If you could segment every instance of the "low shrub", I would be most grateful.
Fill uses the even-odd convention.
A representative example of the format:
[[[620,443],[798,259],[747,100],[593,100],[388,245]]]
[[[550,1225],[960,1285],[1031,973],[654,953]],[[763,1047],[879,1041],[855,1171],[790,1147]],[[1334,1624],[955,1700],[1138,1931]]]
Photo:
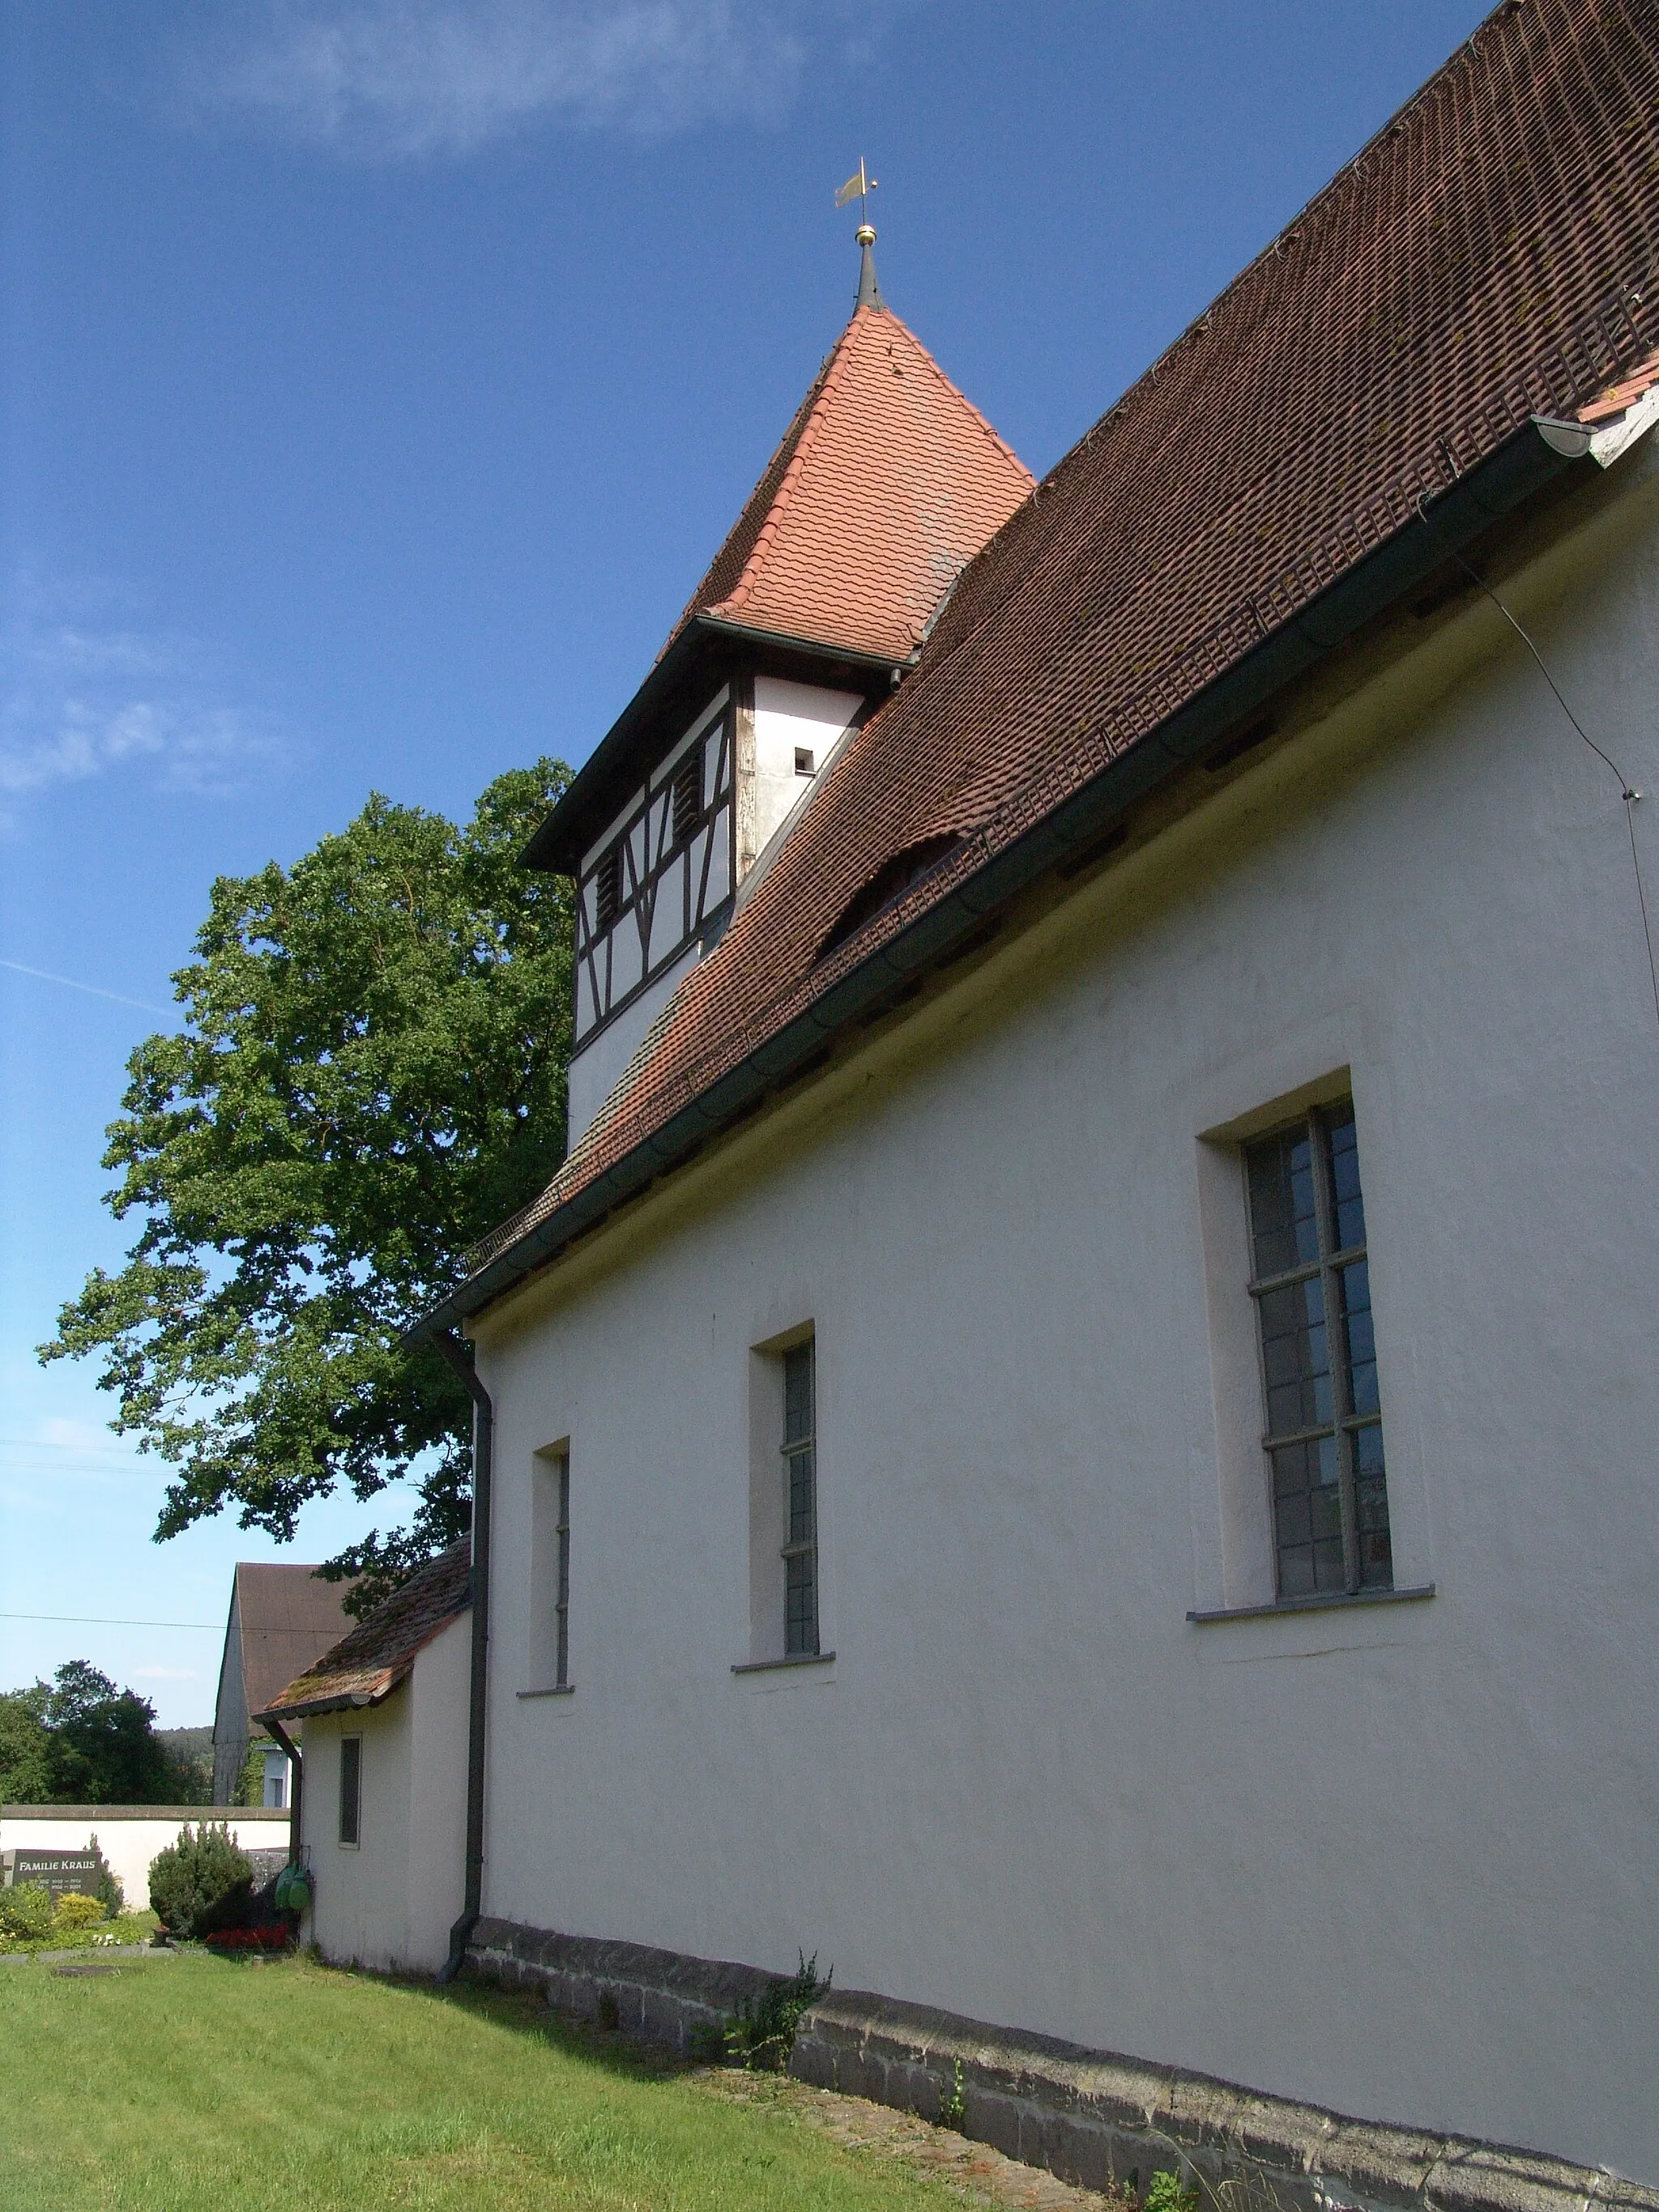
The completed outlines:
[[[53,1928],[71,1932],[101,1923],[106,1917],[104,1904],[98,1896],[69,1893],[59,1896],[53,1917]]]
[[[227,1826],[204,1823],[194,1833],[188,1825],[182,1828],[178,1841],[158,1854],[149,1868],[150,1904],[164,1926],[176,1937],[194,1937],[218,1921],[237,1889],[252,1889],[252,1864],[233,1841]]]
[[[52,1893],[43,1885],[24,1883],[0,1890],[0,1937],[19,1944],[40,1941],[49,1936],[54,1918]]]
[[[787,2068],[800,2018],[830,1988],[834,1970],[821,1981],[817,1978],[817,1953],[810,1962],[801,1952],[796,1975],[773,1983],[756,2002],[740,2001],[723,2034],[727,2058],[752,2070],[781,2070]]]

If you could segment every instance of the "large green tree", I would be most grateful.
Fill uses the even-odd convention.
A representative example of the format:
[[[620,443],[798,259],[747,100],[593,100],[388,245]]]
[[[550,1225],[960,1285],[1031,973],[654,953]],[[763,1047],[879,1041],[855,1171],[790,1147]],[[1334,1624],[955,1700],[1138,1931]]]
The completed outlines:
[[[100,1385],[119,1401],[112,1425],[172,1465],[157,1539],[224,1510],[287,1540],[304,1503],[346,1483],[361,1499],[406,1478],[419,1490],[411,1526],[369,1537],[328,1565],[331,1574],[364,1574],[358,1610],[465,1529],[470,1514],[470,1402],[457,1376],[434,1352],[406,1353],[401,1333],[461,1277],[465,1248],[544,1187],[563,1155],[573,908],[566,880],[524,870],[517,855],[569,780],[563,764],[548,759],[493,781],[466,825],[374,795],[356,819],[294,865],[216,882],[192,963],[173,978],[185,1026],[140,1044],[104,1159],[121,1177],[106,1199],[117,1217],[143,1224],[123,1269],[91,1274],[41,1358],[102,1356]]]
[[[0,1802],[27,1803],[155,1804],[178,1802],[189,1777],[154,1731],[154,1706],[130,1689],[117,1690],[112,1681],[86,1661],[72,1661],[59,1668],[52,1686],[40,1681],[28,1689],[0,1694]]]

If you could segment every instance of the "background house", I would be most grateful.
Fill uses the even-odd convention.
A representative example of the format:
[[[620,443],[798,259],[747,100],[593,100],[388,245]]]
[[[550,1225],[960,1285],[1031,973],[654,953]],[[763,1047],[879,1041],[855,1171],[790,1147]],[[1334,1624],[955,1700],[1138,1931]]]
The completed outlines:
[[[234,1573],[212,1734],[214,1804],[232,1804],[252,1742],[265,1736],[250,1716],[342,1637],[351,1624],[342,1606],[350,1583],[321,1581],[312,1565],[270,1563],[238,1563]],[[264,1753],[261,1802],[268,1808],[288,1806],[292,1791],[287,1757],[273,1742]]]

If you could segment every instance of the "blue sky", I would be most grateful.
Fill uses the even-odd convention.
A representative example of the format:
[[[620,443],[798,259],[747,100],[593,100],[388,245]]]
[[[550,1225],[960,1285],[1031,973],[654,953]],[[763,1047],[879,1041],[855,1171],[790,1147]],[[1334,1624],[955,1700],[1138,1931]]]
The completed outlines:
[[[635,687],[849,310],[857,258],[833,188],[867,155],[886,297],[1039,474],[1480,20],[1469,0],[84,0],[59,9],[3,0],[0,601],[0,1688],[84,1656],[151,1697],[168,1723],[210,1717],[218,1634],[9,1616],[222,1624],[232,1562],[276,1548],[223,1519],[160,1547],[149,1541],[162,1475],[108,1432],[91,1370],[36,1366],[32,1351],[90,1266],[118,1264],[125,1238],[100,1203],[101,1129],[117,1109],[126,1052],[166,1012],[213,877],[297,856],[376,789],[457,813],[499,769],[549,750],[580,763]],[[287,1557],[318,1559],[397,1505],[313,1507]]]

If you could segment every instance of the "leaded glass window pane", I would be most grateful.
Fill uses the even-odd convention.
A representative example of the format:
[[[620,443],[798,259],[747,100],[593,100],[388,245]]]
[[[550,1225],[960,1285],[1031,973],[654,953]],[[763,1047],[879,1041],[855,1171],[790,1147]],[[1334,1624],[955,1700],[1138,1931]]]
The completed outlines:
[[[785,1519],[787,1535],[782,1552],[785,1571],[785,1647],[787,1656],[806,1656],[817,1653],[815,1400],[815,1346],[811,1340],[787,1351],[783,1356]]]
[[[1271,1474],[1279,1597],[1285,1600],[1391,1586],[1392,1572],[1378,1376],[1355,1120],[1351,1103],[1321,1110],[1245,1148],[1245,1165],[1266,1422],[1263,1442]]]

